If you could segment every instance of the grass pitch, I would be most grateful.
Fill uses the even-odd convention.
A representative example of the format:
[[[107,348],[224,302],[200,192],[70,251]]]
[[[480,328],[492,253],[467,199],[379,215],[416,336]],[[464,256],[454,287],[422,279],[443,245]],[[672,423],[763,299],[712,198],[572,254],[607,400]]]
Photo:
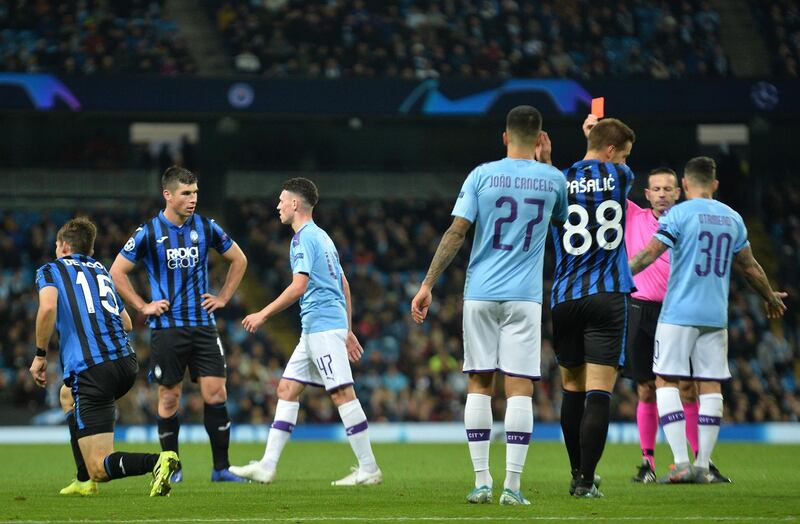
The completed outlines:
[[[69,445],[0,446],[0,523],[11,522],[115,522],[121,524],[155,522],[195,523],[280,522],[495,522],[534,521],[667,522],[671,521],[722,522],[791,522],[800,517],[799,473],[800,446],[719,444],[714,459],[724,473],[735,479],[733,485],[679,486],[636,485],[629,482],[639,461],[639,449],[633,445],[608,445],[597,472],[603,476],[604,499],[580,500],[568,497],[568,461],[561,443],[532,443],[521,487],[532,506],[468,505],[463,498],[472,486],[473,478],[466,445],[376,444],[375,453],[386,477],[383,486],[335,488],[329,482],[347,474],[354,459],[347,444],[290,442],[283,455],[275,485],[210,483],[210,451],[207,445],[181,445],[185,481],[175,486],[169,498],[148,498],[150,476],[130,478],[100,485],[100,495],[85,498],[61,496],[57,492],[75,476]],[[504,444],[493,442],[491,460],[497,502],[504,478]],[[232,445],[231,460],[237,465],[262,456],[263,444]],[[665,472],[671,456],[667,447],[661,445],[656,454],[658,474]],[[131,451],[157,451],[157,445],[120,445],[120,449]]]

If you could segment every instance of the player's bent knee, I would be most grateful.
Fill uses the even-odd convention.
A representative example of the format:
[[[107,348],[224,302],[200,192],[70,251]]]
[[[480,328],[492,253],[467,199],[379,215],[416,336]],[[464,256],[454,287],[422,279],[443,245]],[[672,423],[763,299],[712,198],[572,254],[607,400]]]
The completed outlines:
[[[282,379],[279,382],[276,393],[279,399],[290,402],[296,402],[299,398],[300,393],[304,390],[304,385],[290,380]]]
[[[208,390],[203,392],[202,394],[204,402],[208,404],[217,404],[225,402],[227,399],[227,395],[225,387]]]
[[[357,399],[353,386],[347,386],[345,387],[339,388],[330,392],[331,398],[334,404],[338,406]]]
[[[176,413],[178,409],[181,396],[180,390],[170,389],[163,389],[159,390],[158,405],[159,416],[166,417],[170,417]]]

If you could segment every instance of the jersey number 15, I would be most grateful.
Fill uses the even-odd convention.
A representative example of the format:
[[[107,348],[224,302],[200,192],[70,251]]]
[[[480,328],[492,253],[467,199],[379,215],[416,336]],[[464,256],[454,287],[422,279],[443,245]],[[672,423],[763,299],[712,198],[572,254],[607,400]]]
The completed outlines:
[[[110,277],[103,274],[96,274],[97,279],[98,293],[103,308],[110,313],[115,315],[119,315],[119,308],[117,304]],[[76,278],[76,284],[81,288],[89,314],[95,314],[95,306],[89,283],[85,274],[81,271],[79,271]]]

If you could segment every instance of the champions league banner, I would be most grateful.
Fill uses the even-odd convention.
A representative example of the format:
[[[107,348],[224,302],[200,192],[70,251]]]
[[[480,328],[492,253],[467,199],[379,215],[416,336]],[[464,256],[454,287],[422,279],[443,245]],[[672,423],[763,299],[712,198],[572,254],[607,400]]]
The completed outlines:
[[[192,117],[217,114],[290,115],[326,116],[347,115],[462,117],[505,114],[510,108],[520,104],[534,105],[547,115],[582,116],[589,112],[592,97],[605,97],[608,113],[615,116],[638,115],[706,116],[727,119],[774,114],[783,116],[800,114],[800,82],[751,80],[658,81],[646,80],[577,81],[568,79],[447,80],[351,79],[326,80],[321,79],[206,78],[188,77],[167,78],[149,77],[101,76],[62,77],[46,74],[0,73],[0,111],[139,113],[185,114]]]

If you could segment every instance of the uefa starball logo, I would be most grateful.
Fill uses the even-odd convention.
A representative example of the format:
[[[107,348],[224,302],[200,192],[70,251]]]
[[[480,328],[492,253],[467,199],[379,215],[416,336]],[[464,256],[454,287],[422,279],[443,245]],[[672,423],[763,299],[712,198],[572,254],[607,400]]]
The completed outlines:
[[[192,268],[196,266],[199,259],[199,250],[197,246],[190,247],[170,248],[166,249],[167,266],[169,269],[188,268]]]

